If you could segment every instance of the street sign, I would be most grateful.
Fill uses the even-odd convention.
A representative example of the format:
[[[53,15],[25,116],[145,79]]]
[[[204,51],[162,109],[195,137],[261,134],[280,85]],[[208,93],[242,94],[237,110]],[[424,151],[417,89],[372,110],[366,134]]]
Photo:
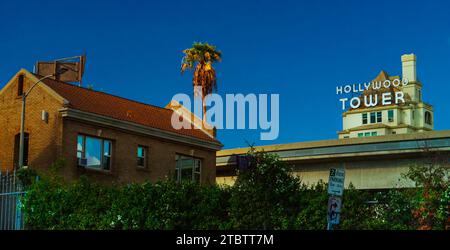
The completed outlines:
[[[327,220],[329,224],[335,225],[339,224],[340,214],[342,201],[340,197],[330,196],[328,203],[328,207]]]
[[[343,195],[345,176],[345,170],[342,168],[331,168],[330,171],[328,186],[328,194],[332,195],[341,196]]]

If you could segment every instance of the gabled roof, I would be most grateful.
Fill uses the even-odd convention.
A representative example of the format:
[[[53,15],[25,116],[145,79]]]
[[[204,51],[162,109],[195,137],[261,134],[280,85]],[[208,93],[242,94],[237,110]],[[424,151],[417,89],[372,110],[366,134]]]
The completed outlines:
[[[195,126],[199,129],[213,137],[215,137],[215,128],[210,124],[206,121],[203,120],[194,113],[189,110],[184,106],[177,101],[175,100],[171,100],[166,106],[165,108],[168,109],[172,110],[178,113],[183,119],[184,120]]]
[[[73,109],[104,116],[120,120],[134,123],[186,136],[194,137],[198,139],[220,144],[220,142],[208,134],[199,129],[184,129],[178,130],[172,127],[171,121],[173,110],[142,103],[102,92],[88,89],[64,82],[52,79],[47,79],[42,82],[49,87],[59,95],[68,101],[67,107]],[[39,78],[41,76],[34,75]]]
[[[387,72],[383,70],[379,71],[381,72],[370,82],[372,83],[369,88],[365,90],[360,94],[359,98],[361,101],[361,105],[357,108],[355,109],[351,108],[348,110],[359,110],[369,108],[374,108],[365,106],[364,97],[365,96],[373,95],[373,98],[377,97],[377,105],[374,107],[382,106],[382,94],[385,93],[389,92],[393,95],[395,95],[395,92],[401,91],[399,87],[395,87],[391,84],[389,88],[386,88],[382,87],[378,89],[374,89],[373,87],[373,83],[376,83],[383,84],[384,81],[388,80],[392,81],[395,79],[400,79],[400,77],[398,76],[389,76]],[[405,100],[410,100],[409,94],[405,94]],[[400,106],[404,104],[402,104],[395,104]]]
[[[381,70],[381,71],[373,81],[374,82],[380,81],[384,81],[389,79],[389,75],[383,70]]]

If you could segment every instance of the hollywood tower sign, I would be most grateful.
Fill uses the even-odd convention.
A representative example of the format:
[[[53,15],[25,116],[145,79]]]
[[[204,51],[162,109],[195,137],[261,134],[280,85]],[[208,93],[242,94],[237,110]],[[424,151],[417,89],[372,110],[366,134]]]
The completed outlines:
[[[393,103],[397,104],[401,103],[405,103],[404,94],[399,88],[400,86],[404,87],[404,86],[408,85],[408,81],[405,77],[402,82],[398,79],[392,79],[394,80],[387,79],[383,81],[379,80],[374,80],[374,81],[362,84],[357,84],[341,86],[336,87],[336,94],[362,93],[360,96],[354,97],[349,100],[349,98],[341,98],[340,100],[342,104],[342,110],[347,110],[347,102],[349,102],[350,108],[355,109],[359,108],[362,104],[366,107],[374,107],[380,104],[383,105],[390,105]]]
[[[413,53],[401,56],[402,66],[402,76],[390,76],[386,71],[381,71],[375,79],[366,83],[342,85],[336,87],[336,94],[340,96],[339,100],[343,113],[343,130],[338,133],[341,139],[347,138],[410,133],[428,131],[433,129],[433,107],[422,100],[422,84],[417,77],[416,68],[416,57]]]

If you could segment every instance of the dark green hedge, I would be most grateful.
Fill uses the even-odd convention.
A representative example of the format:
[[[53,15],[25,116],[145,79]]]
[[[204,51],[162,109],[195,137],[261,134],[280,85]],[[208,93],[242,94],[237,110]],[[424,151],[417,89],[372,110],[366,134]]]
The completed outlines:
[[[50,177],[43,178],[30,184],[29,189],[24,201],[25,218],[27,227],[31,229],[307,229],[322,230],[326,229],[326,209],[328,198],[325,183],[321,182],[309,187],[302,184],[299,179],[289,174],[291,169],[274,155],[262,153],[252,153],[251,164],[248,170],[240,172],[236,184],[232,187],[202,186],[191,183],[177,183],[170,181],[156,183],[132,184],[124,186],[104,186],[90,182],[85,177],[74,183],[66,184],[58,178]],[[412,211],[420,202],[420,189],[408,190],[394,189],[387,192],[372,192],[357,190],[351,187],[344,192],[341,222],[335,229],[414,229],[418,227]],[[446,217],[443,214],[437,228],[443,228]],[[448,201],[448,191],[442,198],[444,203]],[[441,208],[441,214],[447,212]]]

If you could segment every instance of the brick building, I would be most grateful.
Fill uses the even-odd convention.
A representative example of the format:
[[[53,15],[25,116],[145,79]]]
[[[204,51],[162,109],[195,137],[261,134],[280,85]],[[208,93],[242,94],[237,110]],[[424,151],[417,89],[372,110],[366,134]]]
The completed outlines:
[[[174,110],[169,107],[163,108],[145,104],[51,79],[47,79],[37,85],[27,98],[26,111],[24,163],[31,168],[45,170],[58,159],[64,159],[66,164],[62,172],[67,179],[75,179],[82,175],[86,175],[102,182],[124,183],[161,180],[173,176],[177,179],[190,179],[207,184],[215,183],[215,167],[216,153],[222,146],[212,131],[201,129],[186,129],[176,130],[171,125],[171,118]],[[10,170],[18,166],[21,105],[22,95],[41,77],[22,69],[0,90],[0,164],[1,171]],[[192,119],[184,119],[186,123]]]

